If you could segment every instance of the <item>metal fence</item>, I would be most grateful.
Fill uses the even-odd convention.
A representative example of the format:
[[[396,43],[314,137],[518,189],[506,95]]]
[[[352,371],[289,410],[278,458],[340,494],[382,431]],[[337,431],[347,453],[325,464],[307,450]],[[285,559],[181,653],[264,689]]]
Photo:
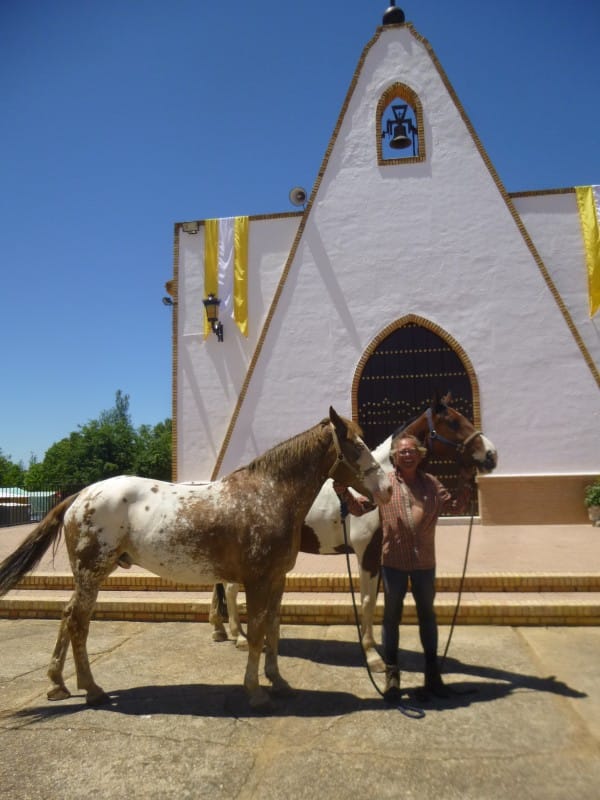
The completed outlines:
[[[40,521],[56,504],[66,497],[80,490],[82,486],[62,486],[60,487],[48,487],[43,490],[27,490],[17,487],[0,487],[0,527],[13,526],[23,524],[28,524]]]

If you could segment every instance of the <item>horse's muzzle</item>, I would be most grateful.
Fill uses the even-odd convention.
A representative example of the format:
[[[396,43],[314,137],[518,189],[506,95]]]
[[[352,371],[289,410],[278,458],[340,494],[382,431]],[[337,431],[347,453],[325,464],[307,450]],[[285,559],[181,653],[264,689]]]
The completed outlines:
[[[476,461],[476,466],[478,471],[484,474],[492,472],[496,468],[497,464],[497,455],[495,451],[487,451],[483,460],[484,461]]]

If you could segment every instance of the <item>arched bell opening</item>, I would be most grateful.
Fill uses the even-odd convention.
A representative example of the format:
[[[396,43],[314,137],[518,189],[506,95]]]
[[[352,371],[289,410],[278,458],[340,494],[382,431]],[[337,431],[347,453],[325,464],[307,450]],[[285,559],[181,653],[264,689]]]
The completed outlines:
[[[376,138],[378,161],[380,165],[403,163],[413,163],[425,160],[425,148],[422,107],[418,97],[411,88],[401,83],[394,83],[383,94],[378,102],[376,120]]]

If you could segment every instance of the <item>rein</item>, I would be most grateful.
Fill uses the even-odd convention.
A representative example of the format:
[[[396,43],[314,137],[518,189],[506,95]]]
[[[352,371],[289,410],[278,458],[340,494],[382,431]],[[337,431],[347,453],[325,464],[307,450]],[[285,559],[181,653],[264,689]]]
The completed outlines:
[[[474,517],[474,504],[471,499],[471,512],[463,565],[456,605],[451,623],[448,637],[442,658],[440,664],[440,671],[442,671],[444,666],[455,626],[460,606],[464,585],[468,562],[471,542]]]

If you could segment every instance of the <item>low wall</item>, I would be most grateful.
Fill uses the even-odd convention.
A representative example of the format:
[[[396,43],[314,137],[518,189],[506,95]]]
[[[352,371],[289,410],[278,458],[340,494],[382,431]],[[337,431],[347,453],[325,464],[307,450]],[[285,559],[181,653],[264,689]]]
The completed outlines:
[[[540,524],[578,524],[589,522],[587,511],[583,503],[585,489],[595,478],[596,474],[571,474],[567,475],[497,475],[479,476],[478,481],[480,518],[483,525]]]

